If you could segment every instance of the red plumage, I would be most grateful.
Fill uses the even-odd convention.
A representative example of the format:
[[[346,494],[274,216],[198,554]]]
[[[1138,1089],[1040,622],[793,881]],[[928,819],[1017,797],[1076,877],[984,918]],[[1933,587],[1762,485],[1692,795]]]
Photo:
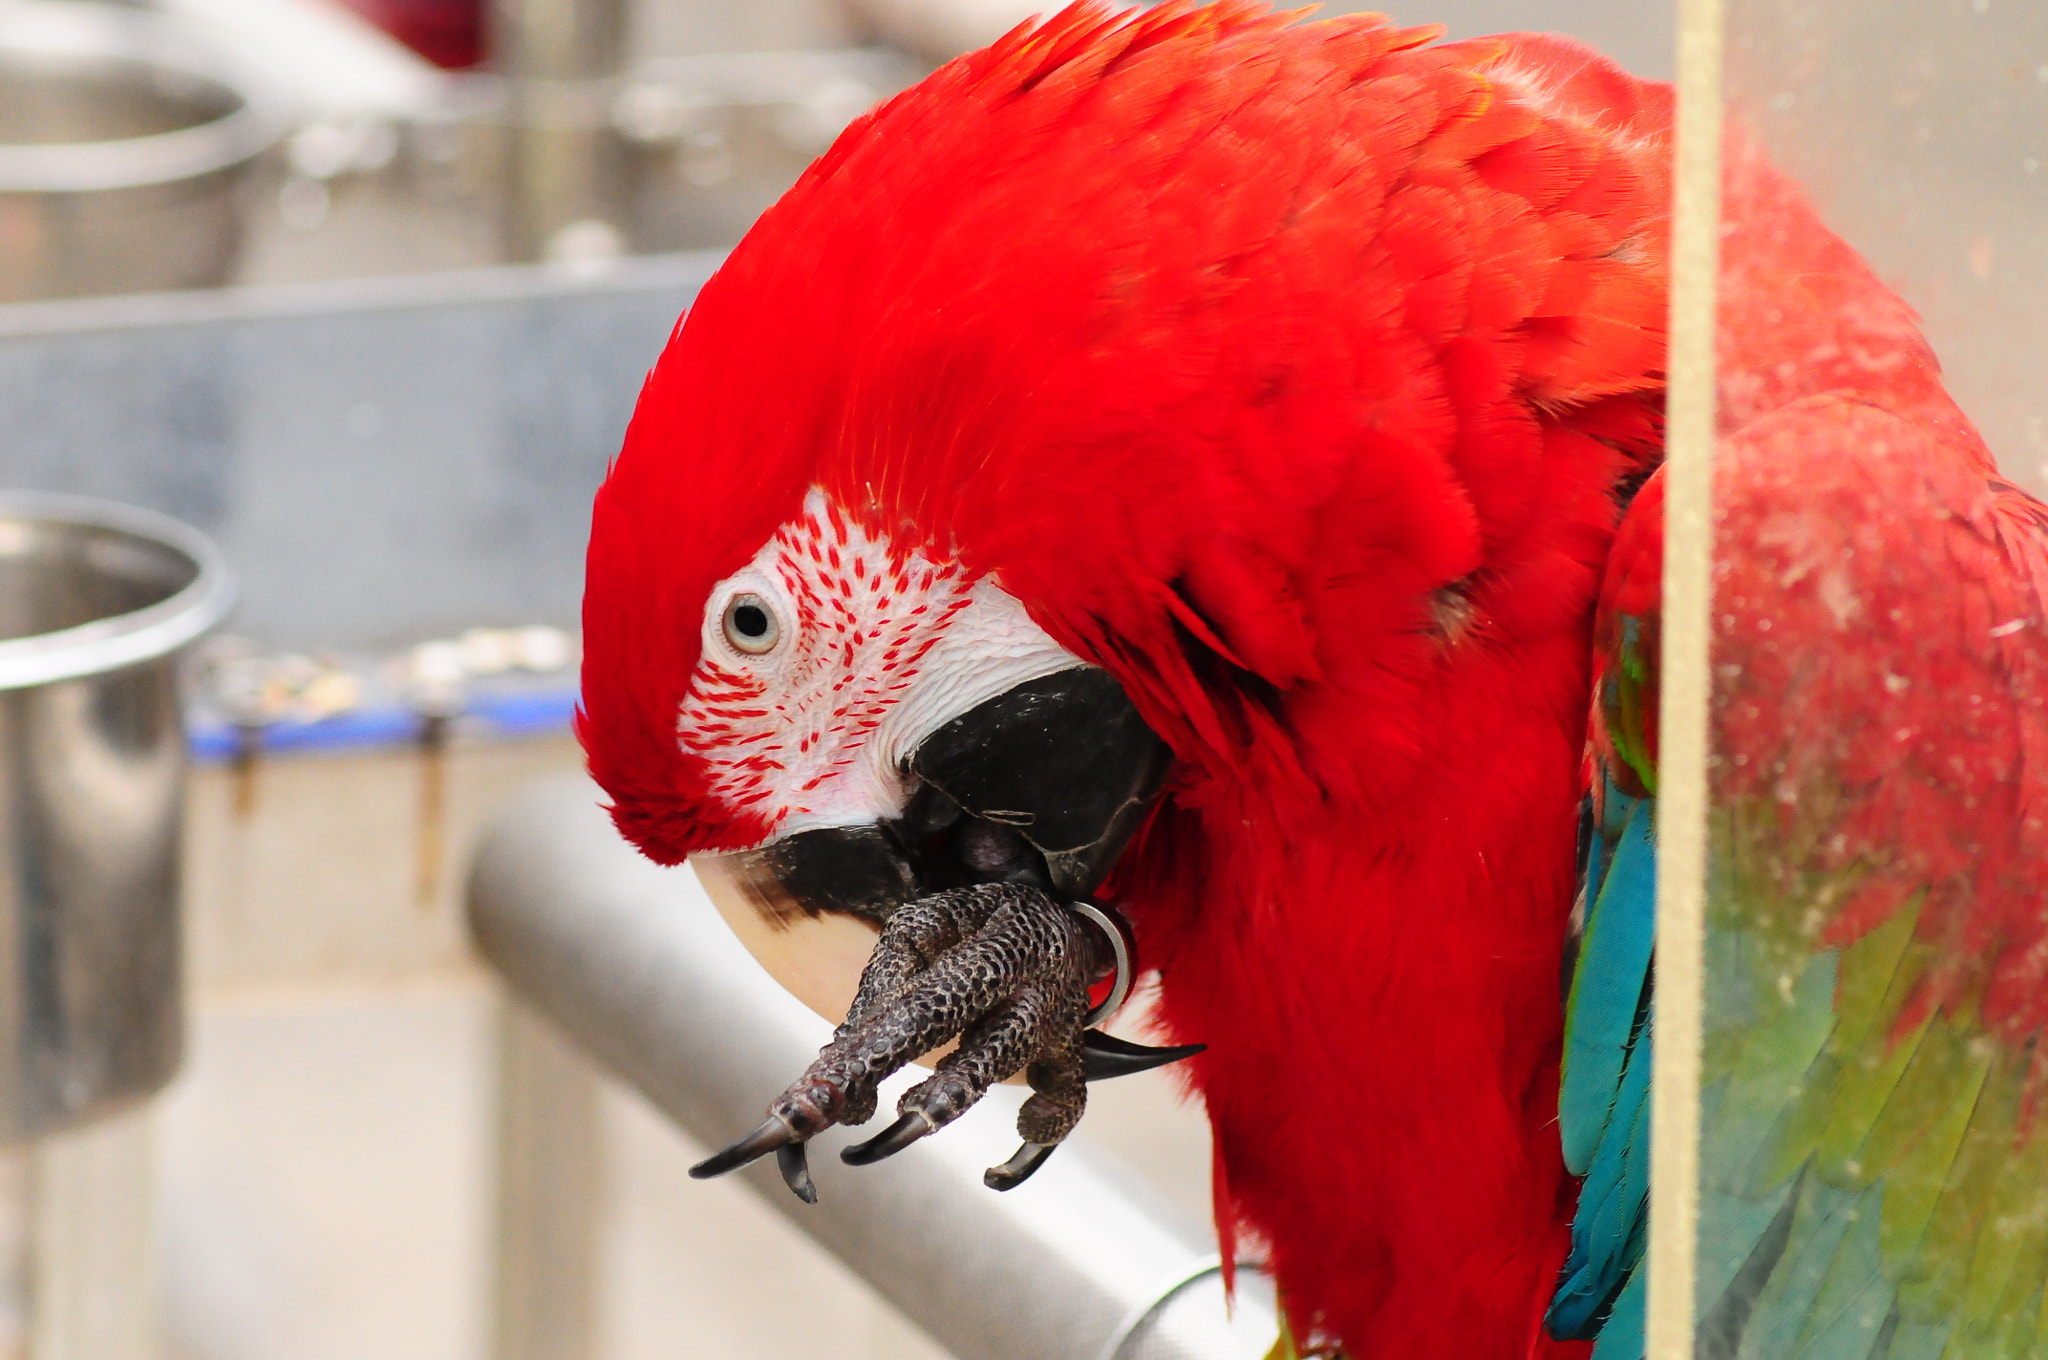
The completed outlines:
[[[1782,811],[1772,839],[1788,871],[1851,885],[1827,904],[1813,933],[1823,947],[1845,947],[1892,918],[1907,898],[1927,889],[1915,934],[1948,962],[1921,980],[1901,1019],[1908,1028],[1934,1008],[1980,1007],[1987,1030],[2020,1047],[2048,1023],[2048,822],[2048,656],[2040,636],[2048,587],[2048,509],[2000,477],[1989,451],[1943,389],[1938,366],[1911,313],[1813,213],[1796,189],[1740,140],[1730,140],[1723,193],[1731,206],[1720,289],[1714,648],[1723,660],[1715,686],[1716,805],[1769,801]],[[1643,620],[1650,701],[1653,705],[1662,542],[1661,477],[1647,487],[1613,549],[1601,611],[1603,628],[1628,615]],[[1610,768],[1624,768],[1610,741],[1619,721],[1596,721],[1593,738]]]
[[[1914,319],[1751,148],[1732,137],[1726,146],[1717,361],[1707,895],[1701,1141],[1702,1314],[1745,1353],[1785,1354],[1845,1315],[1837,1302],[1855,1291],[1861,1316],[1818,1345],[1928,1346],[1952,1356],[1996,1354],[2038,1322],[2043,1252],[2008,1227],[2037,1194],[2048,1140],[2040,1117],[2048,1004],[2048,840],[2042,814],[2048,769],[2048,509],[2000,477],[1986,447],[1945,393]],[[1593,762],[1609,814],[1654,784],[1663,490],[1659,475],[1637,497],[1610,552],[1597,620]],[[1868,1256],[1844,1250],[1821,1277],[1799,1234],[1867,1193]],[[1565,1115],[1600,1137],[1622,1128],[1566,1088]],[[1573,1062],[1599,1073],[1599,1035],[1583,1044],[1576,1026],[1597,1007],[1574,996]],[[1770,1205],[1798,1200],[1787,1235],[1760,1228]],[[1619,889],[1595,913],[1648,907]],[[1579,1239],[1589,1262],[1606,1243],[1590,1230]]]
[[[1660,457],[1671,97],[1569,42],[1527,35],[1443,45],[1369,15],[1301,25],[1240,0],[1116,17],[1088,3],[951,64],[856,124],[759,223],[706,287],[650,376],[621,457],[597,500],[589,562],[582,737],[622,830],[658,861],[759,840],[760,814],[718,802],[674,735],[708,590],[752,555],[817,486],[872,530],[999,581],[1061,645],[1113,672],[1178,757],[1169,794],[1117,871],[1177,1038],[1210,1044],[1192,1075],[1216,1128],[1219,1227],[1266,1242],[1295,1323],[1365,1356],[1484,1358],[1578,1351],[1538,1337],[1574,1197],[1556,1146],[1559,986],[1587,719],[1592,604],[1624,498]],[[1817,308],[1876,289],[1846,250],[1806,217],[1792,235],[1752,252],[1765,289],[1796,273]],[[1755,409],[1792,400],[1758,340]]]
[[[1743,211],[1726,239],[1721,311],[1721,448],[1717,456],[1717,653],[1742,663],[1716,673],[1715,743],[1736,754],[1716,775],[1716,803],[1766,799],[1781,808],[1774,841],[1787,869],[1855,885],[1821,913],[1820,944],[1846,946],[1891,918],[1908,894],[1927,888],[1914,933],[1944,961],[1918,983],[1899,1020],[1908,1029],[1932,1010],[1980,1010],[1984,1029],[2018,1049],[2048,1024],[2048,771],[2047,508],[2000,476],[1988,449],[1942,388],[1939,368],[1911,313],[1750,148],[1732,145],[1724,191]]]
[[[1216,1126],[1220,1221],[1267,1241],[1294,1319],[1367,1355],[1517,1356],[1531,1350],[1572,1200],[1556,1151],[1557,986],[1586,706],[1590,606],[1625,476],[1656,456],[1661,380],[1669,96],[1563,41],[1525,37],[1446,45],[1366,16],[1292,27],[1253,4],[1227,3],[1115,20],[1086,5],[954,63],[855,126],[754,229],[710,283],[650,377],[624,451],[597,503],[589,565],[583,738],[623,830],[659,860],[751,838],[746,817],[712,804],[672,737],[706,592],[790,517],[812,483],[881,529],[996,577],[1061,644],[1113,671],[1180,758],[1174,787],[1119,872],[1177,1035],[1212,1045],[1193,1076]]]

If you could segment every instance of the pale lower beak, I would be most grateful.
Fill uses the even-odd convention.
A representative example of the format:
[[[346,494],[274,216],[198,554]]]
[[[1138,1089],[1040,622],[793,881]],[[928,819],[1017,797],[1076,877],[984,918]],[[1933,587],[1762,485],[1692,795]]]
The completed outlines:
[[[710,899],[737,938],[772,977],[801,1002],[836,1026],[843,1021],[878,936],[878,925],[859,916],[833,912],[814,915],[792,913],[762,895],[763,881],[739,855],[693,855],[691,865]],[[766,886],[778,887],[771,878]]]

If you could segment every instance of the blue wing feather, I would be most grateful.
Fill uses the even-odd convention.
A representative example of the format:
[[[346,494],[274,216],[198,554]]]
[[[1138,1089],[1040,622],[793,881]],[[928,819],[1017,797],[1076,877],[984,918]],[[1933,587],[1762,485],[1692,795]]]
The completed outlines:
[[[1625,1069],[1642,1024],[1655,931],[1655,850],[1651,835],[1651,801],[1627,797],[1609,785],[1588,860],[1583,933],[1567,1003],[1560,1113],[1565,1162],[1574,1175],[1587,1175],[1601,1141],[1610,1129]]]
[[[1648,1094],[1652,1055],[1656,863],[1653,799],[1626,794],[1605,783],[1586,861],[1583,925],[1568,994],[1560,1119],[1567,1166],[1584,1178],[1568,1257],[1546,1319],[1553,1336],[1597,1340],[1594,1360],[1640,1360],[1651,1137]],[[1865,1288],[1878,1277],[1874,1240],[1877,1209],[1833,1188],[1808,1186],[1794,1214],[1790,1184],[1776,1196],[1715,1204],[1716,1242],[1701,1254],[1707,1265],[1751,1262],[1755,1280],[1702,1279],[1702,1298],[1727,1301],[1741,1349],[1728,1351],[1729,1360],[1860,1360],[1896,1345],[1891,1291]],[[1831,1025],[1835,970],[1832,957],[1814,961],[1796,981],[1787,1014],[1802,1022],[1779,1026],[1702,1100],[1709,1160],[1739,1170],[1758,1150],[1754,1127],[1770,1128],[1769,1106],[1813,1060]]]
[[[1586,864],[1582,931],[1567,998],[1564,1063],[1560,1100],[1561,1133],[1567,1167],[1585,1179],[1573,1228],[1572,1248],[1547,1319],[1553,1336],[1585,1338],[1612,1327],[1641,1259],[1645,1232],[1650,1149],[1648,1095],[1650,1069],[1649,1004],[1655,925],[1655,852],[1651,799],[1630,797],[1609,783],[1603,790]]]
[[[1635,1273],[1616,1301],[1606,1325],[1594,1348],[1591,1360],[1638,1360],[1642,1357],[1647,1273]]]
[[[1627,1064],[1609,1124],[1613,1135],[1602,1138],[1585,1180],[1574,1226],[1572,1252],[1550,1310],[1549,1325],[1556,1336],[1592,1336],[1606,1321],[1620,1290],[1629,1282],[1642,1255],[1649,1149],[1649,1058],[1647,1045],[1642,1045]]]

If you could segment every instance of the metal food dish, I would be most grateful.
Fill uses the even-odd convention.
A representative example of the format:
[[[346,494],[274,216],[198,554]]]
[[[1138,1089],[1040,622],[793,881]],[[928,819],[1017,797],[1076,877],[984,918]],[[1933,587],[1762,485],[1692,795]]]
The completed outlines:
[[[0,933],[0,1144],[40,1137],[96,1118],[159,1089],[177,1069],[182,1044],[179,903],[179,853],[186,749],[175,671],[176,652],[220,620],[233,600],[234,585],[216,550],[198,533],[153,513],[65,497],[0,492]]]
[[[0,300],[212,285],[227,281],[241,236],[234,189],[243,169],[274,140],[280,127],[251,84],[175,17],[79,0],[0,0]]]
[[[83,498],[42,493],[0,492],[0,692],[93,676],[169,655],[217,624],[233,601],[234,584],[218,550],[202,535],[174,519],[136,508]]]

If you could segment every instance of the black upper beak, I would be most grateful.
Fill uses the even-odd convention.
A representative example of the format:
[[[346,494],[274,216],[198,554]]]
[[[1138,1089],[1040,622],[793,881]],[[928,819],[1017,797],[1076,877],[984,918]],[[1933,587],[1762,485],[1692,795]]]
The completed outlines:
[[[912,757],[913,771],[974,819],[1011,830],[1041,855],[1054,895],[1070,899],[1088,896],[1102,881],[1138,826],[1164,781],[1172,756],[1167,747],[1148,727],[1113,676],[1096,668],[1076,668],[1027,682],[953,720],[924,741]]]
[[[1098,887],[1145,817],[1167,774],[1172,753],[1147,725],[1115,679],[1099,668],[1079,667],[1024,683],[950,721],[920,744],[909,763],[921,786],[901,821],[881,825],[804,831],[750,853],[759,872],[745,873],[772,916],[841,912],[880,922],[905,901],[966,882],[1029,881],[1066,900],[1081,899]]]

